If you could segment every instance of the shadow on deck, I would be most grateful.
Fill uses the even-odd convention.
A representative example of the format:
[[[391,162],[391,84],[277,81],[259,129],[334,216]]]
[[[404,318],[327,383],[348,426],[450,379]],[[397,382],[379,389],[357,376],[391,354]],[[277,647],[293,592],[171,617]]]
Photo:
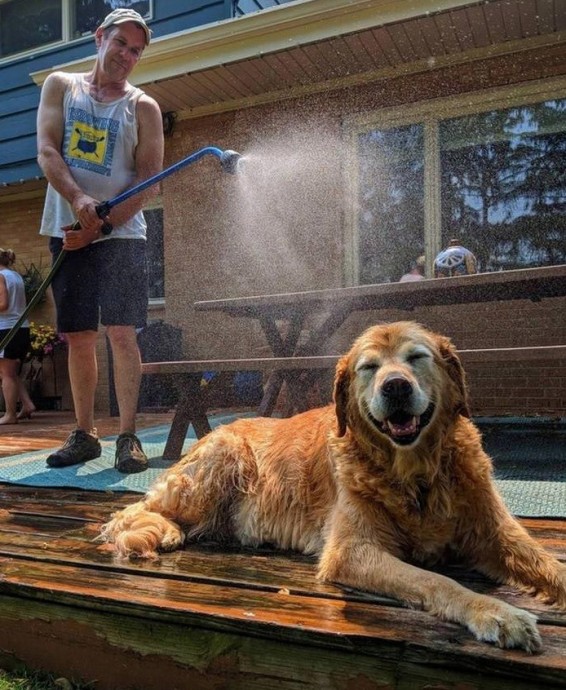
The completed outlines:
[[[566,688],[566,614],[464,570],[452,569],[449,574],[472,589],[492,594],[537,613],[545,651],[533,657],[516,650],[502,650],[475,641],[467,631],[455,625],[442,622],[425,613],[402,608],[391,600],[317,583],[313,561],[297,555],[199,545],[166,555],[156,562],[115,562],[109,547],[92,542],[100,524],[113,511],[135,500],[136,496],[74,490],[25,488],[0,484],[1,506],[9,512],[0,523],[0,643],[2,662],[20,660],[36,668],[94,683],[95,689],[187,689],[296,690],[303,688],[370,690],[376,688],[414,689],[435,688],[498,689]],[[522,522],[546,547],[564,561],[566,557],[566,520],[526,519]]]

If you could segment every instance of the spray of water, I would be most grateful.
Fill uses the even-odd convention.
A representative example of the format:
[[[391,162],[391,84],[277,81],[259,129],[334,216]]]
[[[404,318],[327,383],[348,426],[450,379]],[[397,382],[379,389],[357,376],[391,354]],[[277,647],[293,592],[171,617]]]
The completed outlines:
[[[278,280],[273,289],[284,291],[307,289],[318,286],[312,267],[330,259],[339,251],[342,239],[340,230],[344,197],[344,185],[342,175],[345,147],[339,132],[330,133],[317,127],[295,127],[292,131],[280,132],[250,144],[242,152],[241,172],[236,177],[229,209],[234,229],[238,236],[238,250],[243,262],[252,273]],[[222,258],[223,262],[234,262],[233,246]],[[227,263],[222,269],[228,271]]]

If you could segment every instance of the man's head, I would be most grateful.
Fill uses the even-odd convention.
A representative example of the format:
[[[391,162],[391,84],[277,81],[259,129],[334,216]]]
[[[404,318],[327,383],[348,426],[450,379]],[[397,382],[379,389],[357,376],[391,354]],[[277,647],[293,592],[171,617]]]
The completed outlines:
[[[151,31],[142,16],[134,10],[122,8],[121,9],[117,9],[108,14],[99,26],[100,29],[106,29],[114,25],[119,25],[128,22],[134,22],[142,28],[145,34],[145,40],[146,46],[149,45],[151,37]]]

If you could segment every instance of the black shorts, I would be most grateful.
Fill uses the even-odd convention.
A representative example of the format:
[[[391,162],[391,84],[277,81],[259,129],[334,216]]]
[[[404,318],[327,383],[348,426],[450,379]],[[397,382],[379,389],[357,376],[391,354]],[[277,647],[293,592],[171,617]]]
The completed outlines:
[[[3,353],[0,351],[0,357],[7,359],[24,361],[31,348],[30,339],[30,327],[20,327],[16,333],[8,344],[4,349]],[[7,336],[11,329],[0,329],[0,343]]]
[[[148,277],[146,255],[146,241],[141,239],[114,239],[91,244],[79,250],[68,251],[52,280],[52,288],[57,311],[57,326],[59,332],[68,333],[90,330],[97,330],[99,322],[106,326],[117,325],[130,325],[142,329],[146,324],[148,300]],[[62,239],[51,237],[49,246],[54,262],[62,248]]]

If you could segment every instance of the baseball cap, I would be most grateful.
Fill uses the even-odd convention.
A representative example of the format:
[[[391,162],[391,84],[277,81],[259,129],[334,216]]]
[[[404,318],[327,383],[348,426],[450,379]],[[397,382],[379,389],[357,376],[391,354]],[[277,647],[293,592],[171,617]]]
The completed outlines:
[[[146,38],[146,45],[150,44],[151,32],[144,19],[139,13],[134,10],[125,8],[121,8],[113,11],[107,15],[100,25],[100,28],[105,29],[113,25],[118,25],[127,22],[134,22],[140,26],[144,30]]]

